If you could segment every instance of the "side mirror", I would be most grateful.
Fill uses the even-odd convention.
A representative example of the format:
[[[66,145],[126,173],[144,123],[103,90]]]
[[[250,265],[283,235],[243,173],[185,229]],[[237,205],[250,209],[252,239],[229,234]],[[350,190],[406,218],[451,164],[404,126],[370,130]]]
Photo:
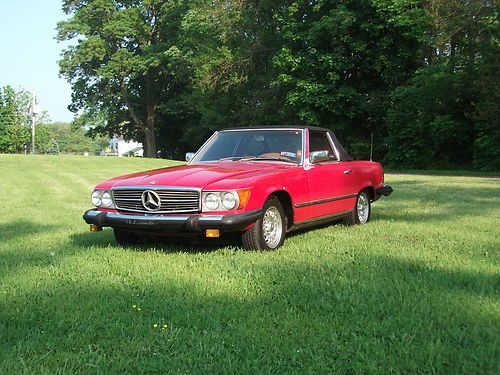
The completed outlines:
[[[190,162],[193,158],[194,157],[194,153],[192,152],[188,152],[185,154],[185,158],[186,162]]]
[[[326,150],[322,150],[320,151],[315,151],[310,153],[309,159],[311,164],[313,164],[321,162],[330,161],[330,159],[329,152]]]

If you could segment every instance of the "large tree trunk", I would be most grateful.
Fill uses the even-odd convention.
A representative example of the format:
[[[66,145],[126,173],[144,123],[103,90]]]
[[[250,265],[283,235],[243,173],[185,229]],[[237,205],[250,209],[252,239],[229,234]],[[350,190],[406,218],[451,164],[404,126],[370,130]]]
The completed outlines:
[[[157,153],[155,136],[154,127],[152,128],[147,127],[145,128],[144,129],[145,138],[144,153],[144,157],[156,158],[156,153]]]
[[[145,149],[144,156],[146,157],[155,158],[157,155],[157,150],[155,134],[155,106],[148,103],[146,107],[147,113],[146,126],[144,127],[145,141]]]
[[[145,123],[141,117],[139,117],[134,108],[130,102],[129,97],[123,79],[120,83],[123,98],[129,110],[129,112],[134,122],[141,127],[145,135],[144,150],[144,157],[148,157],[155,158],[157,153],[156,138],[155,139],[156,111],[156,105],[150,103],[146,104],[146,111],[147,115]]]

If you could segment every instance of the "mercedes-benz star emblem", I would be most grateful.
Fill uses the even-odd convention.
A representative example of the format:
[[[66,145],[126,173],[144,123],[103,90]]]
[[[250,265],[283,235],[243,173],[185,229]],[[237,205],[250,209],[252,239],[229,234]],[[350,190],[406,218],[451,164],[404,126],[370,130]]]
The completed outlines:
[[[161,200],[158,194],[154,191],[150,190],[145,190],[142,194],[141,200],[144,207],[145,208],[149,211],[158,211],[161,207]]]

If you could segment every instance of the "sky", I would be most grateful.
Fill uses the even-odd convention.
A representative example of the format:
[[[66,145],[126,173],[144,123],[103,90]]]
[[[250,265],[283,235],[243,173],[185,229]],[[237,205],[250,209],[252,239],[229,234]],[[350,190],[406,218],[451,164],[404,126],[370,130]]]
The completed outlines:
[[[58,61],[64,46],[55,40],[56,33],[55,29],[57,22],[67,18],[61,8],[61,0],[0,0],[0,87],[10,85],[17,89],[23,89],[36,92],[41,109],[47,111],[51,121],[69,121],[73,120],[73,115],[67,108],[71,101],[71,92],[70,85],[62,78],[58,76]]]

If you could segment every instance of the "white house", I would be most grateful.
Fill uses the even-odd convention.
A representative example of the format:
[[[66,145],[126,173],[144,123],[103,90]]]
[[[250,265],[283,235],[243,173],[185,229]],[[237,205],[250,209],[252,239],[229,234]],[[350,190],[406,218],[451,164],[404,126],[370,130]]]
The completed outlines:
[[[143,147],[142,143],[137,142],[133,141],[125,141],[122,136],[114,135],[110,142],[111,155],[120,156],[118,157],[134,155],[132,156],[138,156],[143,157]]]

